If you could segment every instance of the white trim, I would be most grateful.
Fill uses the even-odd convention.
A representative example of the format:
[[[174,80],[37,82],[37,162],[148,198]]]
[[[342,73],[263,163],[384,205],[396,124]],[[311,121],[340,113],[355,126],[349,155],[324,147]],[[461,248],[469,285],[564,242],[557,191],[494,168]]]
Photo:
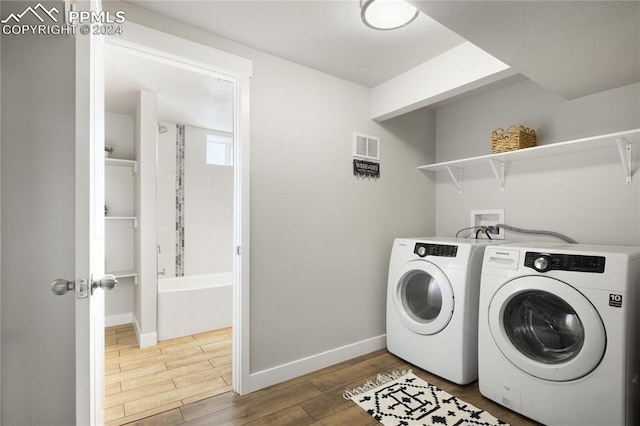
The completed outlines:
[[[95,85],[90,82],[93,76],[92,69],[92,38],[75,36],[75,153],[75,206],[71,214],[75,214],[75,276],[77,280],[91,276],[91,258],[96,247],[91,244],[92,219],[95,219],[91,213],[93,192],[92,184],[94,168],[91,145],[94,141],[92,132],[93,118],[92,89]],[[76,373],[75,384],[75,411],[77,424],[92,423],[97,421],[96,412],[103,407],[96,407],[93,383],[95,376],[103,374],[103,371],[94,371],[93,353],[103,347],[98,339],[90,340],[94,337],[91,331],[93,321],[92,317],[95,313],[91,311],[93,296],[91,298],[75,299],[75,348],[74,352]],[[86,2],[80,2],[78,6],[84,10],[92,10]],[[75,297],[72,291],[71,297]]]
[[[109,327],[126,324],[129,324],[133,322],[133,313],[125,313],[123,314],[119,314],[115,315],[105,316],[105,327]]]
[[[140,327],[138,323],[137,318],[133,317],[133,321],[134,328],[139,345],[140,348],[143,348],[157,345],[158,341],[157,336],[157,332],[141,334]]]
[[[250,88],[251,72],[244,74],[240,74],[236,77],[234,87],[235,106],[234,121],[234,243],[236,254],[234,260],[233,328],[232,353],[233,360],[232,365],[233,390],[241,395],[249,393],[251,388],[250,379],[250,235]]]
[[[106,39],[109,46],[121,49],[129,49],[142,56],[151,55],[154,59],[227,80],[233,82],[235,87],[234,158],[235,187],[234,194],[235,217],[234,244],[237,254],[234,261],[234,277],[233,356],[233,390],[241,395],[250,392],[250,296],[250,237],[249,154],[250,144],[249,133],[250,125],[249,92],[253,66],[253,61],[220,50],[127,21],[127,27],[122,36],[111,36]],[[142,345],[138,330],[137,334]]]
[[[181,63],[184,68],[203,73],[212,72],[237,76],[241,75],[252,76],[253,65],[252,61],[220,50],[131,22],[127,22],[126,31],[121,35],[108,36],[106,39],[111,46],[119,46],[128,50],[137,51],[138,55],[167,63]]]
[[[103,150],[104,130],[104,44],[101,36],[75,34],[75,41],[75,197],[75,281],[82,279],[90,286],[94,276],[102,276],[104,272],[104,218],[103,214],[105,169],[103,156],[97,154]],[[82,298],[75,297],[75,419],[76,424],[103,424],[104,414],[104,291],[98,290]],[[102,9],[101,0],[88,0],[76,2],[76,9],[93,13]]]
[[[251,392],[304,375],[335,364],[342,362],[382,349],[386,348],[386,334],[374,337],[337,348],[304,358],[261,371],[254,373],[250,375]]]

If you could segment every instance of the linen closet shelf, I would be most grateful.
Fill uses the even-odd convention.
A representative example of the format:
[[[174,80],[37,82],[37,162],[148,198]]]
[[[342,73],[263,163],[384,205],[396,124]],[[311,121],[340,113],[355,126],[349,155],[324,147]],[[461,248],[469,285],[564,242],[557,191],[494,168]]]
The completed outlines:
[[[134,285],[138,283],[138,272],[136,271],[134,230],[138,227],[139,221],[135,214],[135,201],[134,180],[138,170],[138,162],[134,160],[111,158],[105,158],[105,201],[110,213],[105,216],[105,257],[107,272],[119,279],[124,278],[132,279]]]

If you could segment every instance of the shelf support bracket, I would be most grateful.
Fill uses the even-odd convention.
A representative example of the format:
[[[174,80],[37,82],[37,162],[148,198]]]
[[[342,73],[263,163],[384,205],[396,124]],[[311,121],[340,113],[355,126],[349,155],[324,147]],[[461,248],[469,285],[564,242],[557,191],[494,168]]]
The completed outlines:
[[[632,145],[629,141],[624,138],[617,138],[616,140],[625,175],[625,183],[630,184],[632,180]]]
[[[462,194],[463,170],[464,169],[455,167],[450,166],[446,166],[446,168],[454,184],[458,190],[459,194]]]
[[[492,159],[488,159],[493,172],[500,185],[500,191],[504,193],[505,176],[504,178],[505,165],[503,161]]]

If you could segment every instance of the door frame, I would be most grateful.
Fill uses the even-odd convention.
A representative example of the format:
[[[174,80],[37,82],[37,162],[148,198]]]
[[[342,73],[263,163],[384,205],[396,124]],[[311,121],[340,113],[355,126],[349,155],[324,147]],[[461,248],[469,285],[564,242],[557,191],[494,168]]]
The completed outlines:
[[[104,218],[103,214],[104,196],[104,160],[101,154],[104,137],[104,38],[100,35],[76,33],[75,38],[75,193],[75,291],[69,291],[75,300],[75,357],[76,367],[75,390],[75,411],[77,424],[104,424],[104,290],[98,289],[94,292],[91,288],[94,277],[101,278],[104,273]],[[102,9],[101,0],[77,1],[76,8],[83,11],[98,11]],[[86,295],[81,298],[78,292],[84,283]]]
[[[122,35],[105,37],[106,45],[125,50],[130,53],[148,57],[166,64],[222,78],[234,84],[234,245],[236,255],[234,259],[233,320],[232,356],[233,360],[233,390],[241,395],[251,391],[250,380],[250,331],[250,245],[249,230],[250,218],[249,153],[250,149],[249,100],[250,82],[253,66],[251,61],[216,49],[133,23],[128,22]]]

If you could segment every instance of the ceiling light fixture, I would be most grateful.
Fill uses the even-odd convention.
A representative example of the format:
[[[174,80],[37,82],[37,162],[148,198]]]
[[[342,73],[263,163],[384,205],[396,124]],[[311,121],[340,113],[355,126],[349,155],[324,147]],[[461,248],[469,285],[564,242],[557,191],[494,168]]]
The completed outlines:
[[[415,19],[419,14],[419,10],[402,0],[361,0],[361,18],[364,23],[371,28],[378,30],[391,30],[403,27],[407,25]]]

